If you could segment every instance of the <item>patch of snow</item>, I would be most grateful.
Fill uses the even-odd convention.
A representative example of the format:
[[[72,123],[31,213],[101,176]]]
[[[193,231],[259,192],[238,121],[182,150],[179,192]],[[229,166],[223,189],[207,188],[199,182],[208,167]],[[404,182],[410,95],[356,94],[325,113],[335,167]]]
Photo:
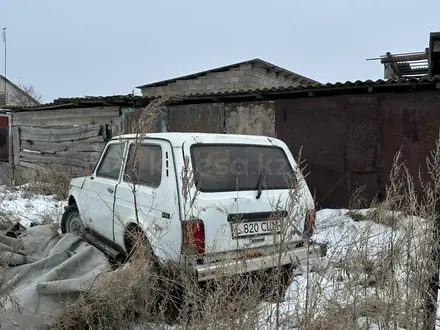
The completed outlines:
[[[14,220],[18,221],[23,225],[27,227],[33,222],[40,223],[50,220],[54,222],[59,222],[64,211],[63,207],[66,205],[66,201],[57,201],[54,196],[46,196],[32,193],[26,190],[27,185],[14,188],[8,188],[4,186],[0,186],[0,212],[10,214]]]

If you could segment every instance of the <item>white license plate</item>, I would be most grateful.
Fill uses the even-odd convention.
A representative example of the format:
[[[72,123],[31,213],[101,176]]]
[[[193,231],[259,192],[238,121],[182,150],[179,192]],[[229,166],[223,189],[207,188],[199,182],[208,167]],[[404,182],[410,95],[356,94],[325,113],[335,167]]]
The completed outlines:
[[[255,236],[274,234],[280,234],[280,220],[268,220],[266,221],[260,221],[244,222],[232,223],[232,234],[233,238],[243,238]]]

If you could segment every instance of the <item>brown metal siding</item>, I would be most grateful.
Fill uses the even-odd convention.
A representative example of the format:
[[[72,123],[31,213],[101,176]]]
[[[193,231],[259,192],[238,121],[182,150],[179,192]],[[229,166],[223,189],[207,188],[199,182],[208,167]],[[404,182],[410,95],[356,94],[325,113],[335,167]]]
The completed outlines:
[[[149,132],[148,133],[162,132],[162,117],[159,115],[155,121],[155,122],[150,125],[151,124],[144,124],[146,125],[139,124],[139,120],[141,119],[141,115],[143,110],[142,109],[138,111],[130,112],[126,113],[125,125],[126,129],[125,133],[147,133],[145,132],[137,132],[135,131],[139,128],[148,128]],[[147,127],[150,126],[152,127]]]
[[[426,158],[434,147],[439,135],[440,121],[440,95],[438,91],[423,91],[421,92],[353,95],[321,97],[276,101],[276,127],[277,137],[285,141],[294,154],[303,146],[303,154],[309,165],[310,174],[308,180],[311,190],[316,192],[317,201],[321,207],[345,207],[349,205],[350,197],[358,187],[365,186],[363,196],[368,203],[376,196],[383,197],[395,154],[401,148],[404,160],[412,175],[416,177],[420,167],[425,167]]]
[[[212,104],[204,104],[182,105],[168,107],[169,132],[192,132],[215,133],[225,133],[224,111],[224,107],[223,103],[214,103]]]
[[[403,153],[405,164],[409,169],[413,176],[417,175],[420,166],[422,170],[426,167],[426,158],[431,150],[435,149],[435,143],[438,138],[440,123],[440,95],[436,92],[413,92],[415,93],[397,94],[388,94],[381,97],[380,107],[381,113],[377,166],[378,173],[380,178],[381,190],[384,191],[392,165],[393,159],[397,151],[401,149]]]
[[[315,194],[320,204],[342,206],[341,202],[347,199],[345,166],[346,140],[347,133],[346,120],[346,106],[344,98],[337,96],[322,98],[311,98],[296,100],[284,100],[276,102],[276,125],[277,137],[287,143],[295,157],[302,146],[303,150],[302,157],[307,160],[307,171],[311,172],[307,179],[308,183],[313,194]]]

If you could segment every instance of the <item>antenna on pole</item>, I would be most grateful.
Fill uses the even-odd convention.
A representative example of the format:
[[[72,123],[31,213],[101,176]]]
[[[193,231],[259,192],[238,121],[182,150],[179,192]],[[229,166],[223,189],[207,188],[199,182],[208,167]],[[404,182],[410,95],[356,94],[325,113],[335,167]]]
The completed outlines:
[[[4,85],[5,105],[7,102],[7,85],[6,81],[7,73],[7,45],[6,32],[6,28],[5,26],[2,30],[2,39],[4,43],[4,74],[5,80]]]

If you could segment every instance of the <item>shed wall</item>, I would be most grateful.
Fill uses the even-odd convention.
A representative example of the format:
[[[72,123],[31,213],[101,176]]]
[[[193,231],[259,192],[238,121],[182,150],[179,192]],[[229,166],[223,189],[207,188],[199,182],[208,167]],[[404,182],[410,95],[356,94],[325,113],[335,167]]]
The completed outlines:
[[[16,112],[12,114],[12,131],[14,150],[14,166],[23,167],[35,170],[44,170],[51,166],[55,166],[59,168],[67,168],[73,173],[81,174],[93,167],[99,156],[107,139],[114,135],[119,133],[121,121],[119,114],[119,107],[95,107],[91,108],[56,109],[48,110],[33,110]]]
[[[333,96],[276,101],[276,129],[278,137],[286,142],[294,154],[303,146],[303,154],[307,160],[310,172],[308,182],[312,191],[316,192],[317,200],[322,207],[347,207],[351,197],[357,188],[364,187],[363,197],[369,202],[375,197],[382,198],[385,193],[385,189],[396,152],[401,148],[405,164],[415,179],[418,174],[419,167],[425,167],[426,158],[434,147],[439,135],[440,121],[440,94],[436,91],[423,91],[419,92]]]

